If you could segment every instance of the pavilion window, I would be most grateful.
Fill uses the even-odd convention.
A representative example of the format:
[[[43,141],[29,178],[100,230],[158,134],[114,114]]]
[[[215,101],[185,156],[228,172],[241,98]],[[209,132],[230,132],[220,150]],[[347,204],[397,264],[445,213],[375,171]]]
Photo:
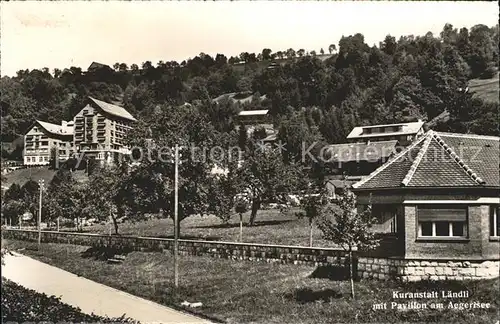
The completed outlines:
[[[468,237],[467,228],[467,207],[453,206],[440,206],[424,205],[418,207],[417,211],[418,223],[418,237]]]

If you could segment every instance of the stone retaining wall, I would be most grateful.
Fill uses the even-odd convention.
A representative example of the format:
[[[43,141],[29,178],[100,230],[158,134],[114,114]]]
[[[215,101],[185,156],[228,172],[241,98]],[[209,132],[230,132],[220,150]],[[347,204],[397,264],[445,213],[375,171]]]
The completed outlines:
[[[391,279],[399,279],[403,281],[436,280],[463,280],[486,279],[494,278],[499,276],[500,268],[500,261],[497,260],[493,261],[447,261],[443,260],[437,261],[415,260],[388,258],[381,258],[359,257],[357,271],[359,278],[371,278],[384,280]]]
[[[398,279],[403,281],[434,280],[457,280],[494,278],[499,276],[500,266],[500,261],[470,260],[425,260],[405,259],[397,257],[384,257],[371,256],[365,255],[355,255],[358,261],[353,263],[359,278],[387,280],[392,279]],[[207,256],[235,260],[244,260],[288,264],[301,264],[315,266],[325,266],[329,265],[344,266],[346,253],[341,249],[275,245],[211,241],[189,240],[180,239],[179,244],[179,255]],[[134,251],[157,252],[172,251],[174,239],[125,236],[67,232],[42,231],[42,243],[62,243],[96,247],[108,247],[128,252]],[[34,230],[4,229],[2,233],[2,238],[36,242],[38,238],[38,232]]]
[[[342,249],[324,248],[315,248],[291,246],[211,241],[188,240],[180,239],[179,244],[179,255],[187,255],[206,256],[237,260],[245,260],[289,264],[303,264],[316,266],[325,265],[345,265],[345,253]],[[85,233],[42,231],[42,243],[62,243],[98,247],[110,247],[127,252],[133,251],[160,252],[173,250],[174,239],[159,238],[93,234]],[[36,242],[38,238],[38,232],[34,230],[4,229],[2,233],[3,238]]]

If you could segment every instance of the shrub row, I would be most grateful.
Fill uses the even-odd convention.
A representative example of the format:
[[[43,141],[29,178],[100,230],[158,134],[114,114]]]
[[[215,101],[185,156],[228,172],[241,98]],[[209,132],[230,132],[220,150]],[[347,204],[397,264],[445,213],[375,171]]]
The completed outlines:
[[[94,314],[89,315],[81,312],[80,309],[64,303],[58,298],[54,296],[49,296],[21,286],[7,279],[2,278],[1,297],[1,313],[2,323],[13,322],[21,323],[26,322],[58,322],[81,323],[138,323],[132,319],[123,317],[117,318],[110,318],[98,316]]]

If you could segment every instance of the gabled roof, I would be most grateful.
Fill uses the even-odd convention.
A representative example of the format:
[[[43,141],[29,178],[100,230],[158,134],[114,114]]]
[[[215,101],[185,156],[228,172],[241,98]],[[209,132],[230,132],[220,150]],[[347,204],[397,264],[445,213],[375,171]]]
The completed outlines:
[[[132,121],[136,121],[136,120],[125,108],[115,105],[89,97],[89,99],[95,103],[97,105],[104,111],[112,115],[127,119]]]
[[[364,179],[354,185],[354,189],[365,189],[415,187],[500,187],[499,167],[500,137],[462,134],[445,133],[430,131],[406,149]]]
[[[36,120],[36,122],[39,126],[43,128],[48,132],[52,134],[61,135],[72,135],[73,133],[73,127],[71,122],[70,125],[66,124],[60,125],[50,123],[38,120]]]
[[[383,141],[367,143],[349,143],[328,145],[326,150],[329,156],[325,158],[330,162],[373,161],[377,161],[381,159],[387,158],[396,152],[396,146],[398,142],[397,140],[392,140],[390,141]]]
[[[101,68],[105,67],[110,68],[109,65],[104,64],[97,62],[92,62],[89,66],[87,70],[95,69],[100,68]]]
[[[424,121],[417,121],[419,122],[414,122],[394,124],[375,125],[367,126],[362,126],[354,127],[347,137],[348,139],[359,138],[366,138],[386,136],[412,135],[417,134],[424,125]],[[380,133],[370,133],[366,134],[362,132],[365,129],[370,129],[386,127],[397,127],[401,125],[401,130],[399,131]]]

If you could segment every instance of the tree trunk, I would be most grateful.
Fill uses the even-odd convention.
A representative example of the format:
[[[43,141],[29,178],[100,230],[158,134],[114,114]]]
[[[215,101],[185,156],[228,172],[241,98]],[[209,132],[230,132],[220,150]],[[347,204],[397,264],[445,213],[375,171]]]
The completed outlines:
[[[242,213],[240,213],[240,228],[239,241],[242,242],[243,242],[242,238],[243,226],[243,220]]]
[[[353,255],[351,247],[349,250],[349,276],[351,288],[351,295],[353,299],[355,299],[355,295],[353,273],[354,269],[353,264]]]
[[[309,237],[309,247],[312,247],[313,245],[313,220],[311,217],[309,220],[309,230],[310,228]]]
[[[117,234],[118,236],[118,223],[116,219],[116,217],[112,217],[113,224],[116,236]]]
[[[180,231],[180,225],[181,221],[179,217],[177,225],[176,223],[175,225],[175,221],[174,219],[173,222],[175,226],[174,227],[174,232],[173,234],[175,238],[175,232],[177,232],[177,236],[180,240],[181,239],[180,234],[181,234]]]
[[[254,199],[252,200],[251,213],[249,223],[250,226],[253,226],[255,222],[255,220],[257,213],[260,208],[260,205],[261,203],[259,199]]]
[[[57,230],[59,233],[60,229],[60,219],[61,218],[57,217]]]

